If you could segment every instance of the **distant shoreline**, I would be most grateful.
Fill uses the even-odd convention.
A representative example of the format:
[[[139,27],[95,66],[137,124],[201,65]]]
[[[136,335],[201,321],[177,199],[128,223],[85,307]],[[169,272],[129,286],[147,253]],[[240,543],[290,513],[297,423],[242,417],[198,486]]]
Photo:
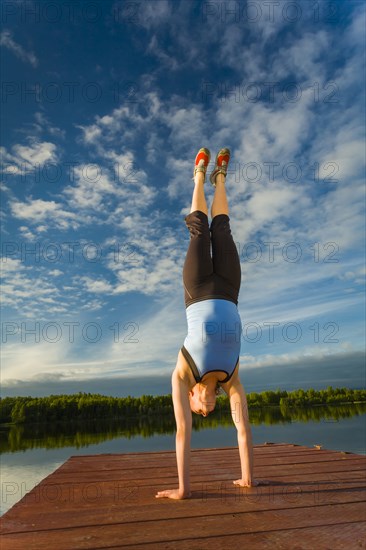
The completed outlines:
[[[63,421],[86,420],[113,418],[134,418],[149,415],[172,416],[174,412],[171,394],[158,396],[144,395],[137,397],[114,397],[80,392],[76,394],[66,395],[51,395],[47,397],[10,397],[0,398],[0,425],[9,426],[17,424],[44,423]],[[300,389],[292,391],[280,390],[273,391],[253,392],[247,394],[248,409],[253,409],[277,406],[283,409],[328,405],[349,405],[366,403],[366,390],[362,389],[338,388],[329,387],[323,390],[315,390],[311,388],[306,390]],[[218,395],[215,411],[220,412],[230,412],[229,398],[225,395]]]

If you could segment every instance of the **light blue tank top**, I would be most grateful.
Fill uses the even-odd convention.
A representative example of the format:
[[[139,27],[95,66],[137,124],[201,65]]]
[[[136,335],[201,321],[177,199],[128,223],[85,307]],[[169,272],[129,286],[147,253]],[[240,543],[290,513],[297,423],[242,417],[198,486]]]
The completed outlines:
[[[221,382],[226,382],[232,376],[238,361],[240,352],[242,327],[240,315],[236,304],[228,300],[215,298],[202,300],[194,303],[186,308],[186,313],[188,328],[188,332],[181,350],[189,364],[197,382],[199,382],[206,373],[216,371],[223,371],[227,373],[227,377]]]

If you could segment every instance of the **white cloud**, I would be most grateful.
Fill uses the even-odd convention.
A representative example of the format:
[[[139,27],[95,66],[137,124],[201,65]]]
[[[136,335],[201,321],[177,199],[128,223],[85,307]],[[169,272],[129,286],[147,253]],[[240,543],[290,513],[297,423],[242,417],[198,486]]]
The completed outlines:
[[[62,275],[63,273],[62,271],[58,269],[53,269],[55,270],[48,271],[48,275],[55,276],[55,277],[58,276]]]
[[[55,144],[48,142],[34,142],[30,147],[19,145],[14,145],[13,150],[16,154],[22,163],[24,162],[29,168],[39,165],[43,166],[47,162],[55,162],[57,158],[55,153],[56,149]]]
[[[154,131],[153,130],[149,136],[146,148],[147,155],[146,156],[148,162],[153,165],[156,165],[161,162],[160,157],[160,152],[164,146],[164,140],[159,136],[157,132]]]
[[[76,185],[66,187],[63,192],[68,199],[69,206],[76,210],[80,208],[93,208],[91,209],[103,208],[103,202],[106,194],[115,194],[115,189],[107,175],[102,173],[102,168],[96,164],[84,164],[73,167],[73,174],[76,181]]]
[[[25,202],[14,200],[10,202],[10,206],[13,216],[22,220],[27,220],[32,223],[45,222],[46,220],[49,226],[53,226],[63,230],[70,228],[77,228],[79,225],[78,217],[76,213],[63,210],[62,206],[54,201],[46,201],[42,199],[29,199]]]
[[[58,137],[64,139],[67,131],[61,129],[57,126],[53,126],[45,114],[40,111],[34,112],[35,123],[30,123],[32,130],[32,134],[36,134],[40,135],[44,133],[47,133],[53,136]],[[29,130],[25,128],[24,133],[29,133]],[[25,125],[28,126],[28,124]]]
[[[171,130],[171,137],[173,141],[173,144],[179,145],[191,142],[196,142],[199,135],[205,127],[205,118],[203,108],[199,105],[194,105],[187,107],[181,107],[172,105],[171,109],[168,111],[163,110],[160,114],[166,124],[167,128]]]
[[[286,219],[289,214],[297,210],[301,197],[301,193],[296,188],[286,185],[277,183],[271,186],[264,186],[253,192],[252,197],[248,200],[246,209],[242,214],[245,221],[250,220],[252,224],[252,229],[258,230],[270,222],[274,222],[278,218]],[[241,218],[239,211],[241,207],[236,207],[233,211],[237,213],[239,219]]]
[[[35,228],[38,233],[42,233],[47,231],[47,226],[45,225],[40,225]]]
[[[2,380],[2,384],[11,382],[13,379],[24,380],[31,379],[37,376],[43,378],[45,373],[52,376],[57,376],[57,366],[67,354],[67,348],[64,342],[49,342],[42,340],[36,344],[34,341],[35,336],[29,333],[24,342],[21,342],[20,331],[14,336],[7,335],[8,343],[2,346],[2,370],[1,374]],[[17,343],[13,343],[14,339]]]
[[[146,184],[147,176],[145,172],[134,165],[132,153],[119,154],[112,150],[106,151],[104,155],[109,164],[100,164],[80,165],[73,168],[75,184],[65,187],[63,194],[66,199],[70,209],[79,213],[78,222],[83,223],[90,223],[93,219],[95,223],[101,223],[103,214],[107,216],[106,223],[119,225],[123,223],[123,219],[142,209],[146,209],[156,196],[156,191],[151,184]],[[80,210],[93,211],[88,213],[94,217],[80,216]]]
[[[32,51],[28,51],[19,44],[13,39],[12,32],[8,30],[2,30],[0,37],[0,44],[9,50],[13,53],[20,59],[25,62],[31,64],[35,69],[38,65],[38,60],[36,56]]]
[[[165,50],[159,45],[159,38],[155,35],[153,35],[147,48],[147,52],[151,55],[151,54],[155,56],[159,61],[160,68],[164,67],[165,69],[173,71],[179,69],[180,66],[176,58],[172,55],[167,54]]]
[[[14,272],[18,272],[20,270],[25,268],[19,259],[15,259],[4,256],[1,261],[1,270],[2,274],[10,274]]]
[[[139,10],[139,17],[138,19],[139,23],[148,28],[159,26],[165,23],[169,23],[172,13],[172,7],[171,3],[167,0],[156,0],[153,2],[144,2],[142,5],[138,4]]]
[[[83,126],[77,125],[75,126],[79,128],[83,131],[83,137],[85,144],[96,144],[101,136],[102,130],[97,124],[94,124],[86,127]]]
[[[1,263],[1,273],[3,278],[1,300],[3,306],[9,306],[18,312],[18,317],[39,319],[45,313],[49,314],[53,312],[68,311],[65,307],[57,305],[53,308],[47,307],[45,312],[42,303],[57,303],[60,297],[60,293],[57,287],[48,279],[47,275],[36,274],[33,267],[27,266],[19,259],[3,257]]]
[[[93,300],[89,300],[84,304],[81,306],[81,310],[85,310],[89,312],[93,311],[97,311],[102,309],[105,304],[105,303],[100,300],[94,299]]]
[[[323,56],[328,51],[330,37],[328,33],[323,30],[313,32],[306,32],[296,40],[292,42],[289,46],[280,48],[276,53],[276,57],[273,64],[273,73],[277,79],[281,80],[291,75],[296,75],[296,81],[302,83],[308,83],[312,85],[316,82],[324,82],[324,73],[323,69],[325,60]]]
[[[87,291],[93,293],[98,293],[96,294],[103,293],[112,293],[113,289],[112,285],[108,282],[102,279],[94,280],[92,278],[85,276],[81,277],[80,276],[80,281],[84,284]]]
[[[50,142],[41,142],[32,136],[28,138],[30,145],[25,145],[17,144],[12,147],[12,153],[7,152],[6,148],[1,148],[0,150],[3,164],[5,163],[4,171],[9,174],[26,174],[36,169],[40,169],[47,163],[58,164],[58,157],[56,151],[56,145]]]
[[[82,141],[85,145],[93,147],[102,161],[94,167],[95,176],[86,177],[86,172],[91,169],[86,165],[80,165],[75,170],[76,185],[66,187],[64,193],[71,208],[89,208],[98,209],[98,213],[109,213],[106,223],[122,227],[125,218],[134,215],[142,209],[148,208],[158,194],[149,176],[136,160],[133,150],[134,139],[144,132],[146,136],[153,112],[157,110],[158,106],[156,98],[148,95],[146,99],[149,112],[144,118],[133,105],[113,109],[113,113],[95,117],[95,122],[89,126],[77,126],[83,131]],[[122,150],[113,148],[116,141],[126,143]]]
[[[360,2],[354,5],[354,9],[352,14],[352,18],[349,25],[346,28],[344,32],[344,40],[347,45],[355,46],[359,48],[359,52],[364,52],[366,38],[365,33],[366,9],[365,4]]]
[[[113,247],[115,251],[108,253],[106,267],[110,269],[117,280],[113,290],[114,294],[136,291],[151,296],[160,296],[173,295],[181,284],[181,273],[186,243],[182,244],[174,231],[167,227],[161,233],[161,228],[168,216],[158,212],[152,212],[147,218],[138,213],[128,216],[124,216],[119,227],[123,228],[125,237],[123,242],[116,240],[119,248],[116,254],[116,246]],[[157,240],[156,234],[161,235]]]
[[[94,123],[86,126],[77,124],[74,125],[83,132],[82,141],[85,145],[93,145],[96,149],[99,155],[103,157],[107,155],[112,140],[116,138],[121,142],[128,143],[141,128],[145,120],[138,112],[138,106],[132,102],[112,110],[111,115],[104,115],[102,116],[96,115]]]
[[[22,237],[26,239],[26,240],[33,241],[36,239],[35,235],[31,232],[27,226],[20,226],[19,228],[19,232],[20,232]]]

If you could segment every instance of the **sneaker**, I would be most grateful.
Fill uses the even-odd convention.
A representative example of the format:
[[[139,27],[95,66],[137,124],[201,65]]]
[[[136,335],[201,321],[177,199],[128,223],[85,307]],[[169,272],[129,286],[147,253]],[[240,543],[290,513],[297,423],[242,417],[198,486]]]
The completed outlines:
[[[206,179],[206,173],[208,165],[210,161],[211,156],[210,151],[206,148],[201,148],[196,155],[194,168],[193,177],[193,181],[197,172],[203,172],[205,175],[204,182]]]
[[[224,148],[219,151],[216,157],[214,169],[210,176],[210,180],[213,186],[216,187],[216,177],[218,173],[223,173],[226,177],[227,173],[227,170],[230,159],[230,151],[228,148]]]

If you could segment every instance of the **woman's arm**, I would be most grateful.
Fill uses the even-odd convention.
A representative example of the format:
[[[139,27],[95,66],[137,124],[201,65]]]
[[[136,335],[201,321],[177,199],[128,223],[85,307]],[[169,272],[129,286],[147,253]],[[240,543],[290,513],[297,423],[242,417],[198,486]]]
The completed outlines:
[[[255,480],[253,477],[253,450],[251,429],[250,427],[247,401],[244,389],[240,381],[237,370],[231,382],[226,384],[224,389],[229,397],[232,417],[237,430],[238,444],[241,466],[241,478],[232,482],[235,484],[244,487],[251,487],[261,485],[267,485],[271,482],[267,480]]]
[[[186,495],[190,494],[190,450],[192,426],[192,414],[189,402],[189,389],[186,383],[175,370],[172,376],[172,392],[174,411],[176,422],[176,452],[178,472],[179,482],[179,488],[182,494]]]
[[[246,396],[242,385],[238,377],[233,382],[228,391],[230,402],[231,412],[234,423],[237,429],[238,445],[240,457],[242,475],[240,480],[233,481],[234,483],[243,486],[251,486],[259,484],[253,480],[253,456],[252,437],[249,419]]]
[[[166,497],[174,499],[182,499],[191,497],[190,486],[190,448],[192,425],[192,415],[189,402],[189,386],[186,381],[182,378],[178,369],[176,368],[173,373],[172,378],[172,394],[175,418],[176,422],[176,455],[178,472],[179,488],[170,490],[160,491],[156,494],[156,498]]]

